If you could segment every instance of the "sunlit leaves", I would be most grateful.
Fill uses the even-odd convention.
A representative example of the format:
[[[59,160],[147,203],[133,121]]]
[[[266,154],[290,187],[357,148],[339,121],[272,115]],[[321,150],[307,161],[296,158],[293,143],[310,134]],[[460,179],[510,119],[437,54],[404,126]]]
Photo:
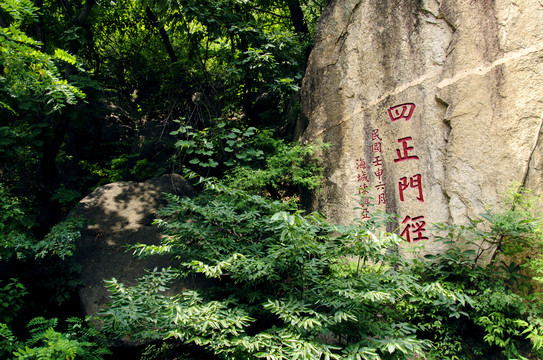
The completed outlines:
[[[84,93],[76,87],[70,84],[62,77],[56,61],[65,62],[75,66],[77,62],[73,56],[62,50],[57,49],[53,56],[40,51],[40,43],[27,36],[20,28],[22,20],[32,15],[36,10],[29,1],[11,1],[1,0],[0,4],[1,8],[9,12],[15,20],[8,28],[0,28],[0,37],[2,41],[0,48],[0,65],[4,72],[0,76],[0,105],[11,112],[16,112],[15,107],[10,105],[11,98],[17,102],[17,108],[24,110],[31,110],[35,102],[44,102],[48,113],[59,111],[67,105],[76,103],[85,97]]]
[[[395,263],[396,255],[385,251],[386,247],[397,245],[401,238],[387,234],[374,234],[373,223],[358,223],[348,226],[339,226],[328,223],[322,214],[316,213],[304,216],[300,211],[290,211],[287,205],[229,187],[212,179],[201,179],[207,190],[194,199],[167,195],[171,203],[161,211],[162,219],[157,222],[166,236],[161,245],[138,245],[136,251],[140,255],[164,252],[176,255],[180,266],[178,273],[183,275],[198,273],[221,283],[213,292],[193,291],[167,297],[159,293],[146,291],[145,282],[155,281],[149,278],[130,288],[114,282],[108,283],[114,301],[112,307],[104,312],[107,328],[120,333],[130,333],[134,336],[145,337],[155,328],[152,338],[157,338],[157,330],[163,336],[197,344],[217,354],[225,354],[232,359],[260,358],[267,359],[380,359],[392,355],[396,358],[408,358],[415,354],[421,354],[429,348],[429,342],[415,336],[420,327],[401,319],[401,309],[407,304],[441,307],[444,312],[457,311],[468,304],[469,299],[459,292],[449,291],[439,284],[420,286],[414,276],[394,270],[390,265]],[[349,260],[354,254],[364,258],[370,263],[361,267]],[[263,328],[255,333],[250,329],[258,323]],[[154,273],[160,280],[164,274]]]

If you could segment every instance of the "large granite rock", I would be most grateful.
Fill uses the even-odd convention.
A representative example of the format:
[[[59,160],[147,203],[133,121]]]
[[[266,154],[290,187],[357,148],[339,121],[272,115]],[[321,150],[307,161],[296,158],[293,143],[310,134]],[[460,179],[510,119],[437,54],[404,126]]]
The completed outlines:
[[[157,256],[138,260],[126,246],[139,243],[158,244],[161,237],[158,227],[151,225],[157,215],[158,209],[165,204],[162,193],[172,193],[182,196],[195,196],[194,191],[188,182],[180,175],[172,174],[142,182],[118,182],[99,187],[82,200],[77,212],[91,224],[82,231],[82,237],[78,244],[77,251],[78,260],[82,267],[80,278],[83,284],[79,292],[82,308],[85,315],[94,315],[110,301],[109,293],[105,287],[104,279],[115,278],[126,285],[134,285],[137,279],[144,275],[146,270],[160,269],[171,265],[169,258]],[[172,286],[172,291],[179,292],[188,288],[193,288],[197,285],[189,281],[179,281]]]
[[[543,185],[542,155],[543,77],[543,4],[537,0],[378,0],[333,0],[326,10],[316,31],[316,40],[302,88],[302,109],[308,124],[300,139],[304,142],[320,139],[333,145],[325,155],[326,181],[313,203],[334,221],[344,223],[380,210],[400,215],[398,222],[389,227],[412,241],[433,238],[430,224],[438,222],[464,223],[484,210],[485,205],[498,205],[502,194],[514,181],[541,192]],[[359,194],[369,195],[371,199],[361,200]]]

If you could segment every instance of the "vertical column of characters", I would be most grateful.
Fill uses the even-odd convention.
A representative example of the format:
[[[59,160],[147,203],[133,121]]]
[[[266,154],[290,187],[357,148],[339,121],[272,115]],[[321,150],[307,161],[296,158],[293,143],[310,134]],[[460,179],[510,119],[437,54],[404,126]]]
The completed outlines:
[[[362,158],[360,158],[355,161],[357,180],[358,194],[361,195],[360,199],[360,204],[362,211],[362,219],[369,219],[369,208],[371,205],[370,198],[367,196],[369,191],[369,181],[367,171],[368,171],[365,160]]]
[[[409,174],[400,178],[398,182],[398,189],[400,202],[404,202],[407,196],[414,197],[420,202],[424,202],[423,189],[423,179],[421,173],[413,175]],[[402,221],[403,228],[400,234],[403,237],[409,242],[414,242],[429,239],[424,235],[426,223],[424,219],[424,215],[418,215],[414,217],[407,215]],[[415,148],[409,144],[414,140],[410,135],[396,140],[400,144],[396,151],[396,158],[393,163],[398,163],[406,161],[419,161],[419,157],[415,153]],[[413,114],[416,106],[412,103],[407,103],[394,106],[388,109],[388,114],[391,121],[395,122],[400,120],[409,121]]]
[[[379,129],[372,129],[372,139],[371,150],[374,157],[373,160],[374,171],[373,172],[377,180],[377,184],[375,185],[375,189],[378,195],[377,205],[386,205],[385,189],[385,185],[383,179],[384,172],[383,170],[382,147],[382,140],[379,134]]]

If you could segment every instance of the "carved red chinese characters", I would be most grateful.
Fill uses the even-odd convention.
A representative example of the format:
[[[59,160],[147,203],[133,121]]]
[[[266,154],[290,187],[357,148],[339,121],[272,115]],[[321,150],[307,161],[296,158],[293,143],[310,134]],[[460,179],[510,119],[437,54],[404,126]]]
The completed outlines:
[[[409,178],[405,177],[400,178],[400,180],[398,184],[400,201],[404,202],[404,192],[408,187],[418,189],[418,194],[417,199],[422,202],[424,201],[422,190],[422,176],[420,173]]]
[[[409,121],[411,118],[415,109],[415,104],[411,103],[405,103],[407,104],[403,104],[392,107],[388,109],[388,112],[390,120],[394,122],[394,121],[401,120]]]
[[[407,224],[404,229],[401,233],[400,236],[404,237],[408,242],[414,242],[422,240],[428,240],[428,237],[422,235],[426,231],[425,226],[424,216],[418,216],[412,219],[410,216],[406,216],[402,222],[402,224]]]
[[[410,150],[411,151],[415,149],[411,146],[407,146],[407,141],[411,141],[413,137],[407,137],[399,139],[397,141],[402,144],[402,151],[396,148],[397,158],[398,159],[394,159],[394,162],[396,162],[413,159],[418,161],[419,157],[414,155],[409,155]]]

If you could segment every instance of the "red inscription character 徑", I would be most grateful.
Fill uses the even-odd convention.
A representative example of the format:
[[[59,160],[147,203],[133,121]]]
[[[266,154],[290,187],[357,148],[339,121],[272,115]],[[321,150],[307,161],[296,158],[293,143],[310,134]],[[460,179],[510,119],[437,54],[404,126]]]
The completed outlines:
[[[419,193],[417,197],[418,201],[424,202],[424,200],[422,190],[422,184],[421,180],[422,178],[421,174],[417,174],[412,177],[410,177],[408,181],[407,177],[400,178],[400,180],[398,184],[399,190],[400,201],[404,202],[404,190],[408,188],[409,187],[414,188],[418,188]]]
[[[390,118],[392,122],[402,119],[406,121],[409,121],[413,114],[415,108],[415,104],[411,103],[405,103],[407,104],[403,104],[392,107],[388,109],[388,113]]]
[[[414,242],[422,240],[428,240],[428,237],[423,236],[423,232],[426,232],[425,225],[424,216],[420,216],[413,218],[406,216],[402,223],[403,224],[408,223],[402,232],[401,232],[400,236],[404,237],[409,242],[413,241]],[[411,234],[416,236],[411,240]]]
[[[407,141],[411,141],[413,139],[410,137],[407,137],[399,139],[397,141],[402,144],[403,152],[398,149],[396,149],[397,154],[398,158],[393,161],[396,162],[412,159],[419,159],[419,157],[414,155],[409,155],[409,151],[411,151],[415,148],[407,145]]]

